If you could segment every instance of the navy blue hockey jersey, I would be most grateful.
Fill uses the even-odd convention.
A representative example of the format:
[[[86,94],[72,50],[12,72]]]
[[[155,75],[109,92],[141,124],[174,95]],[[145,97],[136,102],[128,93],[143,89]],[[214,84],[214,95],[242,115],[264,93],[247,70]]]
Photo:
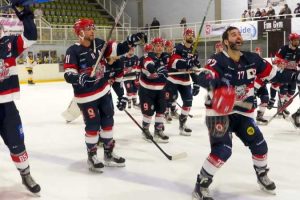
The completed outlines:
[[[84,103],[96,100],[96,99],[100,98],[106,94],[110,91],[109,76],[105,76],[106,69],[107,65],[105,58],[113,56],[121,55],[128,52],[129,48],[127,42],[117,44],[116,42],[109,42],[106,50],[104,54],[104,58],[100,62],[102,69],[103,74],[100,79],[93,87],[89,88],[83,87],[78,84],[74,83],[72,84],[74,91],[74,96],[75,96],[74,100],[78,103]],[[85,73],[90,75],[99,56],[99,53],[103,47],[104,43],[103,39],[95,38],[95,48],[93,43],[90,47],[85,47],[77,43],[68,48],[66,54],[64,67],[66,73],[71,72],[77,74]]]
[[[144,58],[143,65],[141,70],[140,81],[140,85],[145,88],[147,89],[154,90],[161,90],[165,87],[166,81],[166,80],[165,76],[161,75],[158,75],[156,72],[151,74],[148,70],[148,65],[154,65],[156,70],[162,66],[166,66],[166,64],[163,59],[163,55],[158,58],[155,54],[155,53],[150,52],[147,57]]]
[[[18,71],[16,65],[16,59],[26,48],[30,46],[36,42],[36,40],[28,40],[23,34],[16,36],[5,36],[0,39],[0,96],[0,103],[4,103],[13,101],[15,99],[19,99],[20,95],[20,88],[19,84]]]
[[[297,70],[299,66],[300,58],[300,49],[298,47],[294,50],[289,47],[289,45],[284,45],[284,46],[280,48],[278,52],[276,54],[276,58],[274,59],[285,59],[283,60],[287,63],[286,64],[285,68],[288,69]]]
[[[232,113],[238,113],[249,117],[253,117],[254,105],[250,108],[246,108],[243,106],[237,106],[240,104],[249,105],[253,105],[254,99],[254,82],[256,78],[263,80],[270,80],[275,77],[277,72],[277,68],[272,66],[272,65],[255,53],[247,52],[241,52],[240,60],[236,62],[230,58],[228,54],[224,51],[214,55],[207,61],[205,68],[210,70],[212,73],[214,78],[219,85],[231,85],[235,88],[236,100],[235,98],[236,104]],[[208,106],[207,109],[207,116],[216,116],[220,115]],[[202,79],[203,83],[207,83],[210,75],[206,75],[201,72],[200,77]]]
[[[168,63],[167,67],[169,72],[177,72],[181,70],[187,70],[188,66],[187,65],[187,59],[193,56],[192,51],[192,47],[188,48],[182,43],[175,45],[175,50],[173,54],[171,56]],[[167,80],[175,84],[184,85],[190,85],[191,83],[189,74],[182,74],[178,75],[170,75]]]

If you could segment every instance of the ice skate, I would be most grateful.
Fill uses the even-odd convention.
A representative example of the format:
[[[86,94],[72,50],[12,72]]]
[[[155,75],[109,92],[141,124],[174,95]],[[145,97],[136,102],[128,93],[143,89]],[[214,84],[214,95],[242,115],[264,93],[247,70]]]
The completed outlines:
[[[183,136],[191,136],[192,130],[186,126],[187,116],[183,115],[180,115],[179,118],[179,125],[180,123],[179,130],[179,134]]]
[[[150,132],[149,129],[150,128],[143,128],[142,135],[143,133],[143,139],[147,141],[148,142],[152,142],[150,141],[154,138],[153,137]]]
[[[163,130],[155,130],[154,135],[154,141],[158,142],[159,143],[167,143],[169,142],[169,138],[168,136],[164,134]]]
[[[195,200],[214,200],[210,194],[208,187],[212,183],[212,179],[211,178],[207,178],[203,177],[201,179],[199,175],[198,174],[197,180],[194,191],[193,191],[192,195],[192,199]]]
[[[264,168],[259,168],[254,166],[256,173],[257,177],[257,181],[261,189],[266,192],[275,195],[276,193],[275,191],[276,187],[276,186],[274,182],[270,180],[267,174],[269,170],[270,169]]]
[[[256,120],[258,124],[263,125],[267,125],[268,124],[268,120],[263,117],[264,113],[261,111],[257,111],[257,115]]]
[[[34,194],[38,195],[39,197],[39,193],[41,189],[39,183],[38,185],[32,177],[30,173],[23,175],[21,175],[22,179],[22,184],[25,185],[25,186],[28,190]]]
[[[300,128],[300,109],[298,109],[297,112],[296,112],[293,114],[292,114],[290,119],[293,124],[295,128]]]
[[[102,173],[102,169],[104,166],[102,162],[98,160],[97,153],[95,152],[88,152],[88,158],[87,163],[89,167],[89,169],[90,171]]]
[[[104,145],[104,165],[108,167],[125,167],[125,159],[117,155],[113,152],[115,142],[113,140],[110,144],[106,145]]]

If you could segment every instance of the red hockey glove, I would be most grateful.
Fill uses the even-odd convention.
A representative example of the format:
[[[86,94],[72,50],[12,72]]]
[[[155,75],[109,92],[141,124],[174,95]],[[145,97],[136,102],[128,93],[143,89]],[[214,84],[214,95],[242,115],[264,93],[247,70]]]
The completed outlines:
[[[226,114],[230,113],[233,109],[235,101],[235,91],[233,87],[231,86],[221,86],[223,87],[216,88],[214,91],[212,102],[212,107],[217,113],[222,114]]]

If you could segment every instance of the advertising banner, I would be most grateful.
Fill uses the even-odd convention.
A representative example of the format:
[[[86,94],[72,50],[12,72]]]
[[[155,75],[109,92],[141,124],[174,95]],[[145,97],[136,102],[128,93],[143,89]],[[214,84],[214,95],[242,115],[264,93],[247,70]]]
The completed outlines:
[[[259,34],[261,34],[265,32],[278,32],[276,31],[283,32],[283,31],[290,32],[291,30],[291,20],[290,18],[288,19],[278,19],[268,20],[260,21],[258,22],[258,26]]]
[[[8,34],[21,33],[23,30],[23,25],[21,21],[17,18],[10,18],[4,17],[0,17],[0,25],[1,23],[4,27],[5,32]]]
[[[238,28],[239,28],[244,40],[257,40],[258,36],[257,21],[247,21],[245,22],[237,22],[231,23],[213,24],[206,24],[205,27],[205,35],[208,37],[212,37],[221,36],[226,29],[230,26],[234,26]]]

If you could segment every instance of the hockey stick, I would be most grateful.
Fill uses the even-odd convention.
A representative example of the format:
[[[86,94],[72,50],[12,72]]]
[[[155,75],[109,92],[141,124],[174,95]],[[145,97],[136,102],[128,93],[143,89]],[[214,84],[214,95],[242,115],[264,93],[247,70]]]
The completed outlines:
[[[299,91],[291,97],[286,103],[282,105],[274,115],[269,119],[267,124],[268,124],[280,113],[284,111],[282,110],[284,110],[292,103],[294,98],[295,98],[299,95]]]
[[[174,160],[183,158],[187,157],[187,153],[185,152],[180,153],[175,155],[170,155],[165,152],[153,139],[154,138],[150,138],[150,139],[155,146],[170,160]],[[124,110],[126,114],[130,117],[135,124],[143,131],[143,128],[141,126],[133,117],[127,110]]]
[[[202,23],[199,30],[197,37],[193,45],[192,55],[193,54],[195,54],[198,44],[200,40],[201,33],[204,25],[204,23],[206,19],[206,17],[208,13],[210,6],[210,5],[212,1],[212,0],[209,1],[209,2],[203,18]]]
[[[123,13],[127,3],[127,0],[124,0],[119,12],[115,19],[115,21],[108,34],[106,38],[106,41],[101,50],[99,53],[98,59],[97,60],[95,64],[92,72],[91,73],[91,77],[95,76],[96,75],[98,71],[100,71],[101,66],[99,66],[99,64],[104,55],[105,50],[106,50],[108,45],[108,41],[109,41],[112,35],[112,33],[117,25]]]
[[[206,72],[212,74],[212,76],[213,76],[212,72],[208,69],[202,68],[198,69],[196,69],[185,71],[169,72],[168,71],[168,75],[175,75],[186,74],[197,73]]]
[[[176,103],[179,107],[180,108],[182,109],[182,107],[177,101]],[[195,117],[193,115],[189,114],[187,115],[191,118]]]

